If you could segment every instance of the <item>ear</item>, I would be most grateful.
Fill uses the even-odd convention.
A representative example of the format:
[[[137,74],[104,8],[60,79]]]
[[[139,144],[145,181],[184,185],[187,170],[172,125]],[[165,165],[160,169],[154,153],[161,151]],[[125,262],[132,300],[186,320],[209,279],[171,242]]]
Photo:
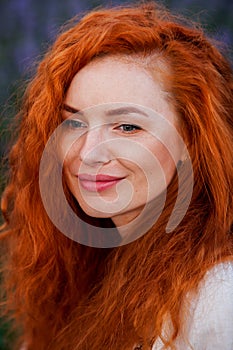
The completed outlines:
[[[178,160],[182,162],[182,163],[186,161],[186,160],[190,158],[190,155],[187,148],[185,147],[187,146],[184,146],[182,151],[181,152],[180,160]]]
[[[186,146],[183,150],[183,152],[181,154],[180,158],[177,163],[177,170],[178,168],[179,170],[190,157],[187,149]]]

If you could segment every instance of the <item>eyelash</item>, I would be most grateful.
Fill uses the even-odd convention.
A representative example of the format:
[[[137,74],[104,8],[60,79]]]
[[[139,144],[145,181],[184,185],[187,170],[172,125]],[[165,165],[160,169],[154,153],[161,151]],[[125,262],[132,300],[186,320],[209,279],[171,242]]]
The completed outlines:
[[[133,124],[122,124],[116,128],[118,129],[126,127],[131,127],[135,129],[133,130],[128,131],[130,130],[122,130],[123,132],[128,133],[133,133],[137,131],[138,130],[142,130],[141,127],[138,126]]]
[[[87,126],[86,125],[86,124],[78,120],[70,119],[68,119],[64,121],[65,128],[66,127],[73,129],[79,129]]]
[[[138,131],[138,130],[142,130],[141,127],[138,126],[133,124],[129,124],[125,123],[126,124],[122,124],[116,127],[115,129],[121,129],[121,131],[127,134],[132,134]],[[78,120],[70,119],[68,119],[64,121],[64,126],[71,129],[76,129],[85,128],[87,125],[84,123]],[[131,130],[124,130],[124,128],[129,128],[130,126]]]

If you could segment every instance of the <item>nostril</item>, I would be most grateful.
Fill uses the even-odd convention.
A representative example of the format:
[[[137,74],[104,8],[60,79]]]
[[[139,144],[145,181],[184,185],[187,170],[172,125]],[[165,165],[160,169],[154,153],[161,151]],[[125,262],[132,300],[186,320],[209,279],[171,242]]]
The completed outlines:
[[[89,165],[93,165],[97,163],[101,163],[105,164],[112,160],[112,156],[110,151],[105,142],[94,143],[92,139],[92,142],[87,143],[86,142],[80,150],[80,152],[79,156],[82,162]]]

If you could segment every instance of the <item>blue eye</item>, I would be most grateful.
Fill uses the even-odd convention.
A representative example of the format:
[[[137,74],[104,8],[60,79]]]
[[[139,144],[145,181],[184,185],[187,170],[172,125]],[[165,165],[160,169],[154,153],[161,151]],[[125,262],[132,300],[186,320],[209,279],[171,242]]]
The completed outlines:
[[[141,128],[139,126],[131,124],[123,124],[119,126],[118,129],[121,129],[123,132],[128,133],[133,133],[137,131],[137,130],[141,130]]]
[[[85,128],[86,126],[86,124],[78,120],[72,119],[69,119],[65,120],[63,124],[64,124],[64,126],[72,129],[76,129]]]

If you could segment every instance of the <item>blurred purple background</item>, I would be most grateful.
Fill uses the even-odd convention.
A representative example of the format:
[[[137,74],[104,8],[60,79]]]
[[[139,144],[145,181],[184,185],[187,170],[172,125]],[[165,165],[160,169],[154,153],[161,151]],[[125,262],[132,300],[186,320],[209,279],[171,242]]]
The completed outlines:
[[[121,1],[75,0],[0,0],[0,73],[0,99],[1,105],[5,104],[7,99],[18,85],[18,81],[27,77],[33,62],[38,61],[40,57],[46,50],[57,34],[60,26],[69,19],[75,15],[99,5],[112,4],[121,4],[126,1]],[[233,0],[165,0],[164,2],[167,7],[176,11],[181,12],[195,20],[199,20],[207,26],[207,29],[214,33],[215,37],[225,42],[232,47],[233,43]]]
[[[15,104],[18,100],[15,94],[16,90],[20,96],[23,93],[27,78],[33,73],[36,61],[38,62],[58,33],[60,26],[74,16],[80,13],[101,5],[109,5],[122,4],[127,1],[122,0],[117,1],[85,0],[0,0],[0,101],[1,105],[0,124],[0,158],[6,153],[7,145],[13,130],[7,130],[6,126],[16,111]],[[226,43],[229,47],[228,56],[232,63],[233,60],[233,0],[163,0],[163,3],[170,9],[189,17],[202,23],[208,32],[217,39]],[[0,350],[10,350],[8,346],[8,342],[5,335],[6,329],[10,328],[6,325],[0,326]],[[0,194],[5,183],[2,166],[0,173]]]

